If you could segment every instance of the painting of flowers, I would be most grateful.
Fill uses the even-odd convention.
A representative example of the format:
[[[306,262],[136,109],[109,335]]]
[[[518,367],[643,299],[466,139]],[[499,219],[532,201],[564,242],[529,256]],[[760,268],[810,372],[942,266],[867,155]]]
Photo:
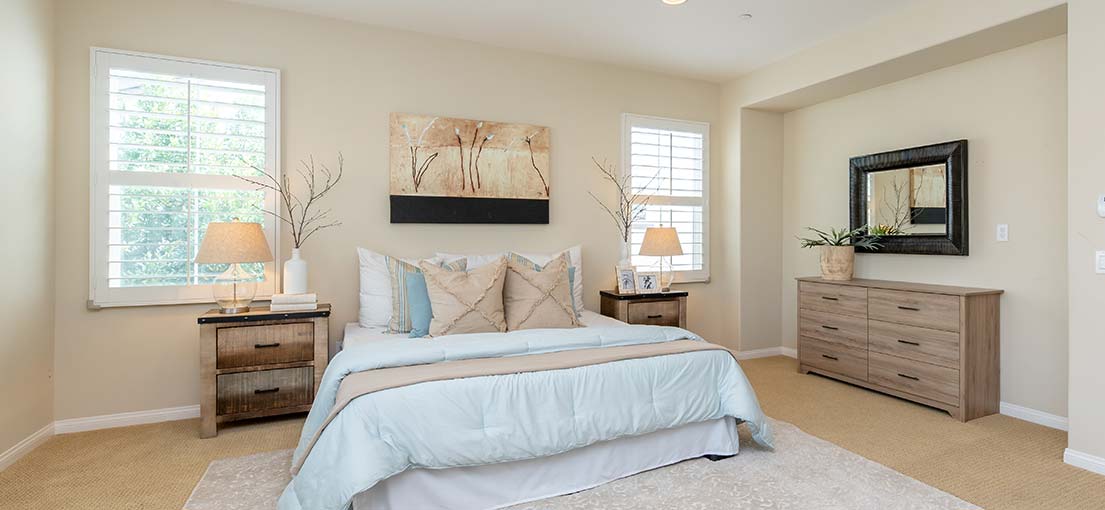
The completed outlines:
[[[390,191],[393,223],[548,223],[548,202],[550,195],[550,141],[548,128],[534,125],[396,113],[392,113],[389,122]]]

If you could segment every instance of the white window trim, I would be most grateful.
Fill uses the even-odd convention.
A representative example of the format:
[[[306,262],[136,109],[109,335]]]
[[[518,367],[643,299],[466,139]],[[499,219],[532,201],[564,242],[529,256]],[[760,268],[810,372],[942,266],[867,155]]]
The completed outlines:
[[[107,123],[108,82],[107,77],[109,59],[143,58],[143,69],[150,70],[149,58],[162,61],[166,74],[186,74],[209,79],[258,83],[256,72],[265,73],[266,97],[266,124],[272,126],[273,136],[266,144],[266,171],[280,179],[281,117],[280,70],[98,47],[91,47],[90,52],[90,90],[89,283],[88,308],[182,304],[214,302],[211,285],[110,288],[107,282],[107,199],[108,194],[107,131],[99,128]],[[276,261],[265,263],[265,281],[258,284],[256,300],[268,299],[279,289],[280,235],[281,228],[276,219],[266,213],[263,228]],[[256,189],[256,187],[229,176],[204,176],[225,189]],[[275,193],[267,190],[265,204],[266,210],[279,211],[279,203]],[[208,66],[185,73],[180,71],[181,64]],[[149,177],[136,174],[133,179],[137,184]]]
[[[710,123],[627,113],[623,113],[621,135],[621,171],[623,176],[631,170],[631,129],[634,124],[644,124],[651,127],[676,131],[691,129],[703,132],[703,194],[702,198],[684,197],[652,196],[648,204],[668,205],[703,205],[703,269],[695,271],[676,271],[672,283],[709,283],[710,279],[710,150]]]

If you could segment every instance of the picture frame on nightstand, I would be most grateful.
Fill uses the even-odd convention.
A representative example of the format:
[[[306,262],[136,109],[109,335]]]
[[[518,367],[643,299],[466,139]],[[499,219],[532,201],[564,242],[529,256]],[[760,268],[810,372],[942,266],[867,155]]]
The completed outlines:
[[[635,276],[634,280],[637,293],[642,294],[656,294],[662,292],[659,271],[634,271]]]
[[[615,268],[617,284],[617,292],[620,294],[636,294],[635,272],[634,268],[628,267],[620,267],[616,266]]]

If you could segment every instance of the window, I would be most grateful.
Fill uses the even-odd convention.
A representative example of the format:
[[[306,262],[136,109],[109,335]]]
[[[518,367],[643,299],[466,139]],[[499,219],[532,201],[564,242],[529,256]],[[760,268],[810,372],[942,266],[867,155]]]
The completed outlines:
[[[675,227],[678,232],[684,255],[671,258],[676,282],[709,281],[708,183],[709,169],[709,124],[627,114],[623,117],[623,169],[631,173],[633,190],[649,197],[643,216],[633,225],[630,242],[630,254],[638,254],[646,228],[658,226]],[[632,264],[659,270],[660,258],[632,255]]]
[[[262,223],[273,253],[277,253],[277,221],[261,210],[279,210],[275,193],[260,190],[238,177],[250,177],[261,180],[278,177],[278,127],[279,71],[93,48],[91,67],[90,305],[119,306],[213,301],[210,282],[228,266],[195,264],[194,259],[209,222],[234,220]],[[259,277],[258,296],[270,296],[276,287],[274,263],[246,265]]]

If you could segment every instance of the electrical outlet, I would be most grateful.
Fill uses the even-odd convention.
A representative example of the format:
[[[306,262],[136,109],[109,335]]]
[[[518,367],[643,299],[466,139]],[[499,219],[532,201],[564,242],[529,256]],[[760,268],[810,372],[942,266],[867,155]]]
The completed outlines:
[[[1105,251],[1096,251],[1095,264],[1096,273],[1101,274],[1105,274]]]
[[[1009,226],[1006,224],[998,224],[996,230],[996,240],[999,242],[1007,242],[1009,239]]]

